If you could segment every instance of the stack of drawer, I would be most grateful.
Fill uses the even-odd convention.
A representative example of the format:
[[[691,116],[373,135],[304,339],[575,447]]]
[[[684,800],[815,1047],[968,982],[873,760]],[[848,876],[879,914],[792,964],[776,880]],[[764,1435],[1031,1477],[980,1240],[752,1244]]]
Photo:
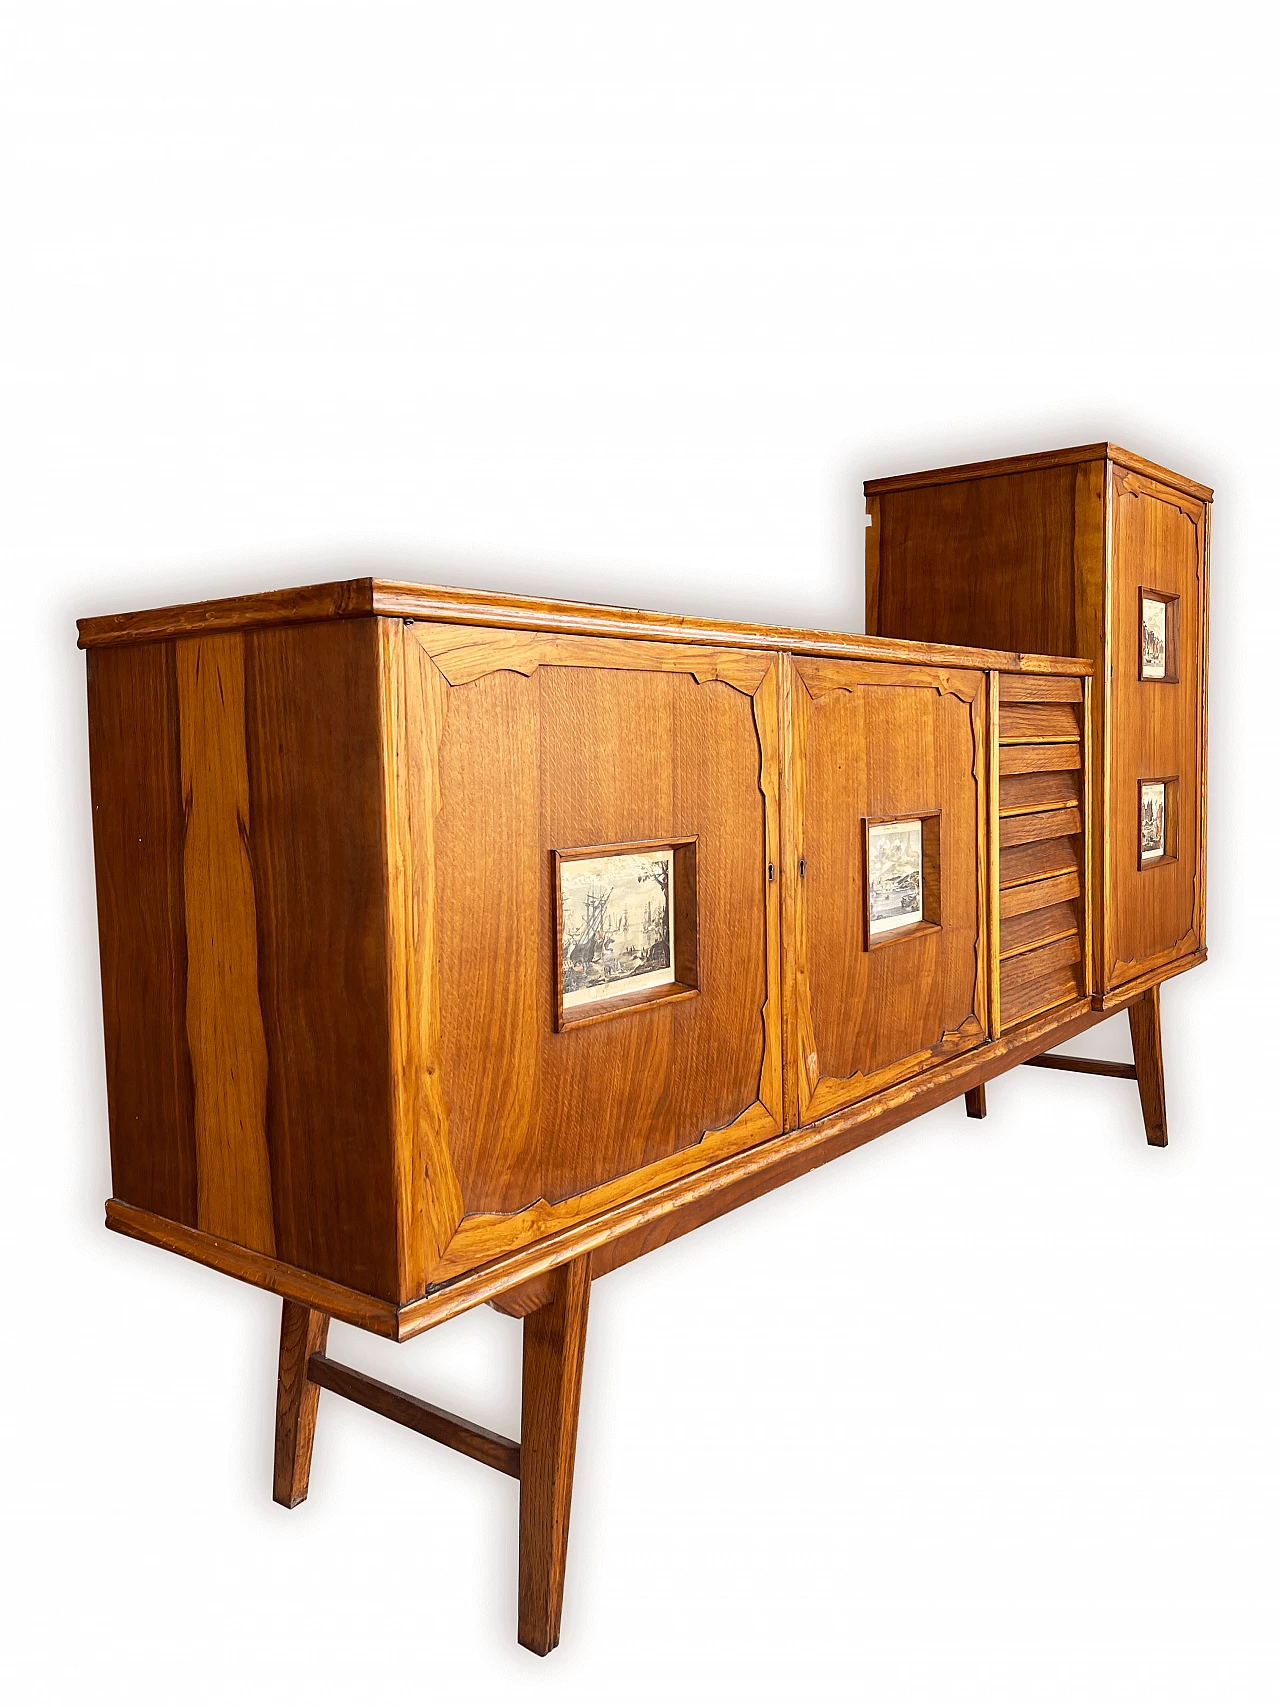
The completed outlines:
[[[1086,956],[1084,710],[1080,678],[1001,674],[999,681],[998,724],[999,760],[999,1027],[1003,1031],[1038,1013],[1083,995]]]

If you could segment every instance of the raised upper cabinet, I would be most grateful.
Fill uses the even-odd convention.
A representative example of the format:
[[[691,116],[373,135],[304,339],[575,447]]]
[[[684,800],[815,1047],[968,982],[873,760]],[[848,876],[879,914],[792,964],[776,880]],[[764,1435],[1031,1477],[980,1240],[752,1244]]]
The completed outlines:
[[[1204,957],[1204,798],[1210,489],[1110,444],[868,481],[867,624],[868,633],[1091,658],[1094,664],[1092,829],[1095,848],[1090,987],[1105,998],[1125,996]]]

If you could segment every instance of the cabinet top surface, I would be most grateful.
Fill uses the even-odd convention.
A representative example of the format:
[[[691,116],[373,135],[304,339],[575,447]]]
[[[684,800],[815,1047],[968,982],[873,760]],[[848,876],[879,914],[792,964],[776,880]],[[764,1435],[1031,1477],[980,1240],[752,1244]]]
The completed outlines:
[[[843,632],[765,626],[591,604],[369,578],[363,578],[232,598],[78,620],[79,645],[83,648],[129,645],[244,629],[374,616],[443,623],[685,644],[841,656],[860,660],[1039,673],[1091,675],[1091,661],[877,637]]]
[[[1094,444],[935,469],[871,480],[864,483],[864,495],[873,496],[916,488],[1033,471],[1039,469],[1104,460],[1146,476],[1208,503],[1213,497],[1213,489],[1109,442]]]

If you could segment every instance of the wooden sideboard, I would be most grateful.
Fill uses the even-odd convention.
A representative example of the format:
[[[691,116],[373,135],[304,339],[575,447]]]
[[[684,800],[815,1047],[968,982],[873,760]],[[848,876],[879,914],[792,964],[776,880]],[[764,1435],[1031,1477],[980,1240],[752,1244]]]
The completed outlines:
[[[1132,902],[1104,853],[1118,823],[1096,799],[1110,756],[1139,744],[1148,705],[1111,685],[1101,739],[1090,657],[760,627],[366,580],[81,622],[88,663],[90,750],[113,1183],[107,1225],[272,1290],[283,1298],[274,1497],[288,1506],[305,1499],[319,1392],[326,1387],[520,1479],[519,1640],[542,1654],[557,1643],[588,1298],[592,1279],[952,1097],[983,1113],[985,1082],[1083,1030],[1128,1005],[1149,1139],[1165,1142],[1155,981],[1204,955],[1201,855],[1194,944],[1154,963],[1144,947],[1122,990],[1109,975]],[[330,1317],[403,1340],[484,1301],[525,1321],[521,1440],[509,1441],[327,1358]],[[1178,773],[1178,859],[1202,830],[1187,767]],[[901,571],[884,512],[879,527],[881,617]],[[1180,628],[1182,680],[1202,677],[1203,636]]]

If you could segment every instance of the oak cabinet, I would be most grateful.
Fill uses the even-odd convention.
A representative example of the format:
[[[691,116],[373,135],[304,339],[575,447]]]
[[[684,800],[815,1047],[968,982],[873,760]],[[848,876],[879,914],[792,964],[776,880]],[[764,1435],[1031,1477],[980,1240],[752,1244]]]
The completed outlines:
[[[1098,850],[1091,900],[1099,927],[1093,934],[1090,984],[1106,996],[1203,957],[1205,949],[1205,757],[1210,489],[1109,443],[868,481],[867,624],[868,633],[1088,657],[1094,666],[1092,835]],[[1139,843],[1144,783],[1163,791],[1162,852],[1144,859]],[[1151,656],[1144,663],[1143,600],[1152,618]]]

